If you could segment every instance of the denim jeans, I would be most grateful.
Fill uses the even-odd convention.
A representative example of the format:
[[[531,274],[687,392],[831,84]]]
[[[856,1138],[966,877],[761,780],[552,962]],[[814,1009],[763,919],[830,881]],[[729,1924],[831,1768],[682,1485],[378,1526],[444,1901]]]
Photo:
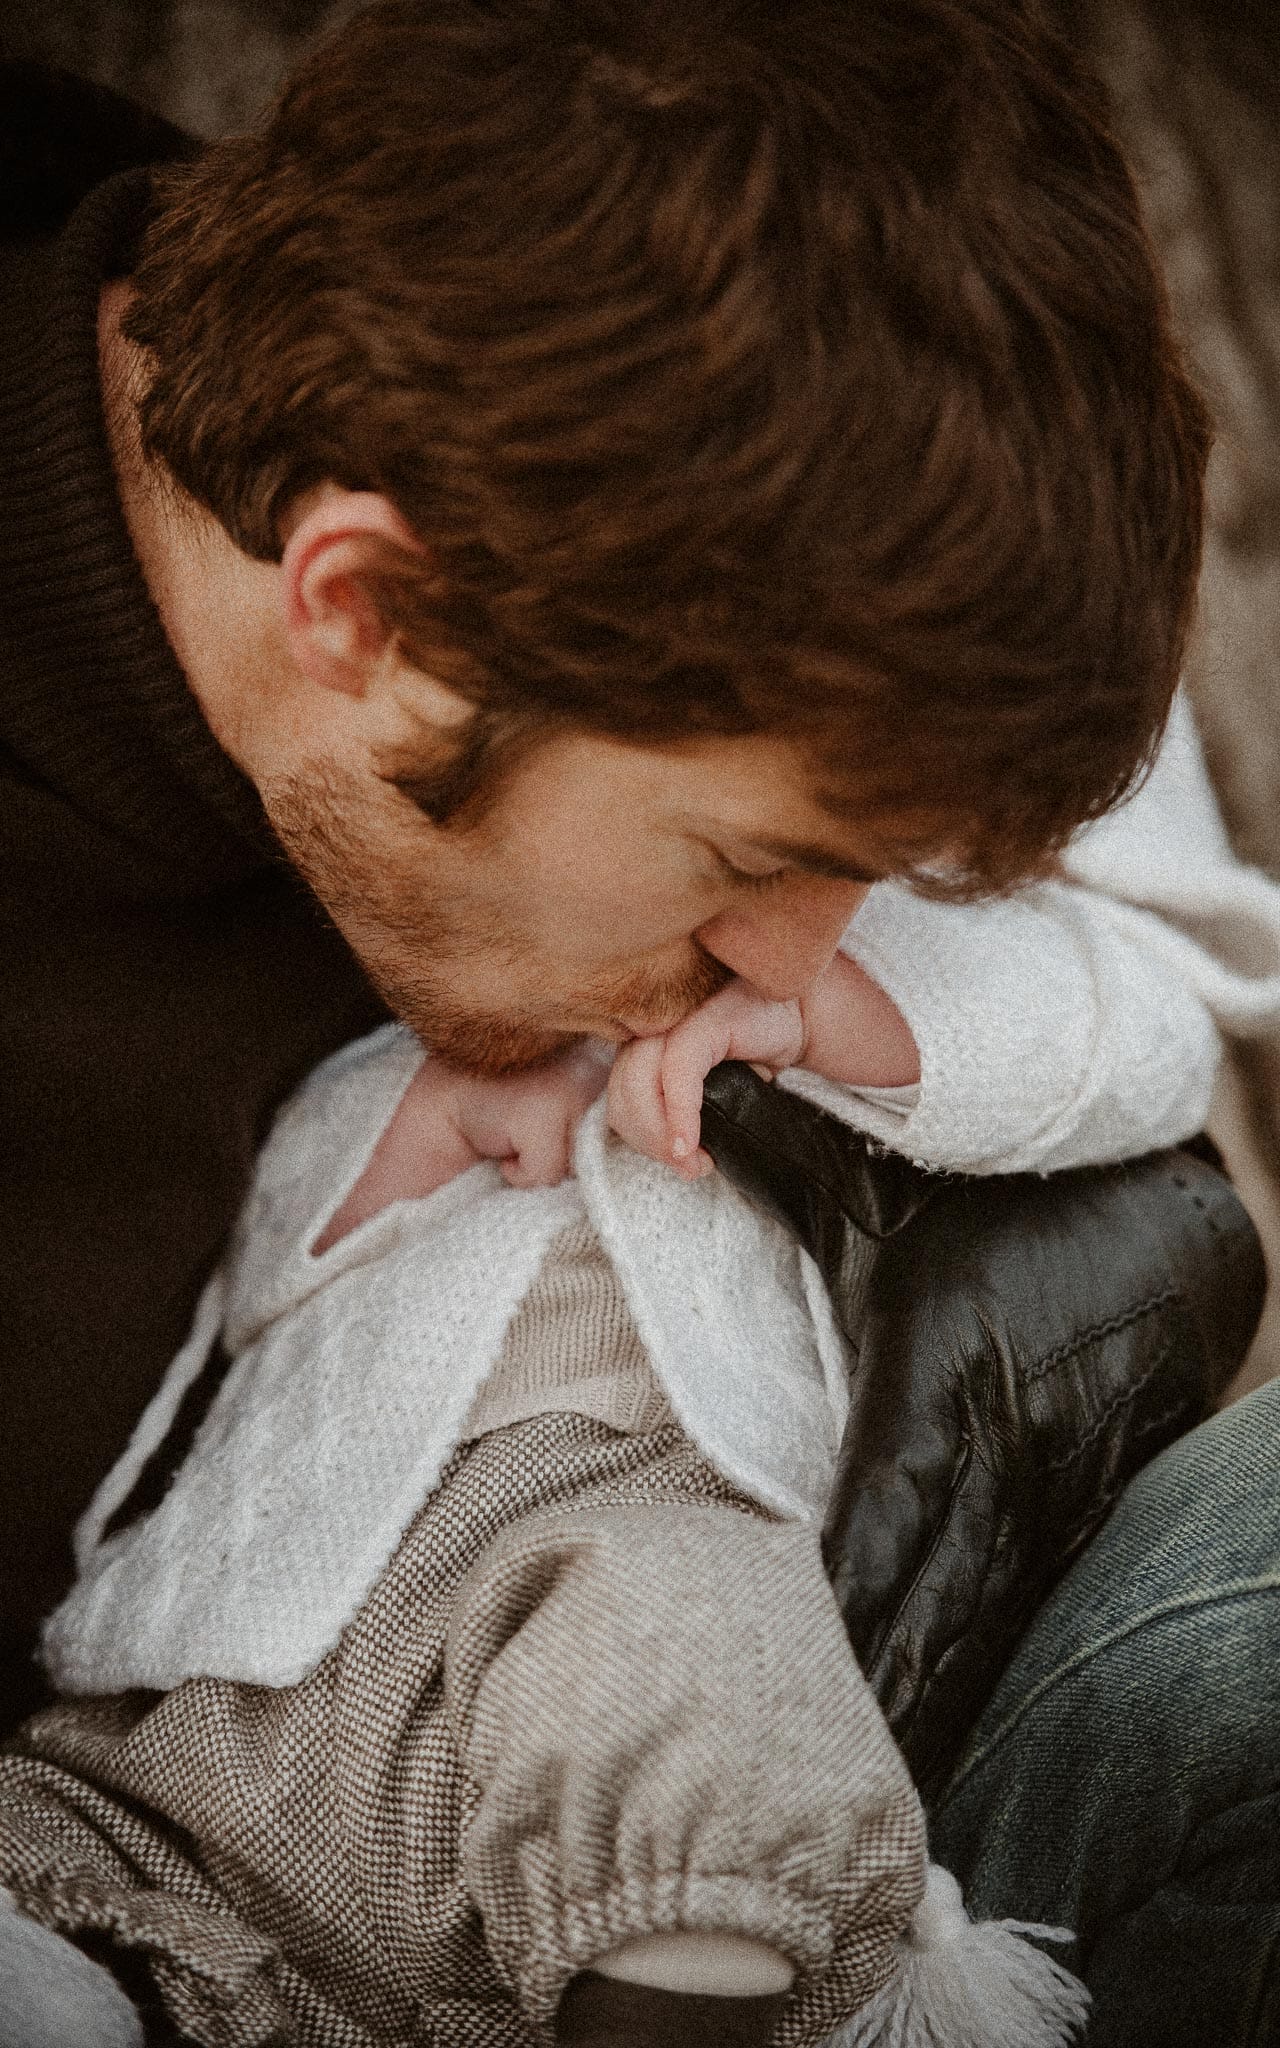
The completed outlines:
[[[6,1892],[0,1890],[0,2048],[142,2048],[143,2036],[140,2020],[110,1974],[68,1942],[18,1912]]]
[[[974,1915],[1048,1922],[1076,1929],[1074,1952],[1056,1950],[1087,1982],[1095,1998],[1089,2048],[1274,2048],[1280,2041],[1280,1382],[1271,1382],[1172,1446],[1132,1483],[1107,1524],[1041,1612],[993,1696],[955,1775],[930,1817],[931,1853],[960,1877]]]

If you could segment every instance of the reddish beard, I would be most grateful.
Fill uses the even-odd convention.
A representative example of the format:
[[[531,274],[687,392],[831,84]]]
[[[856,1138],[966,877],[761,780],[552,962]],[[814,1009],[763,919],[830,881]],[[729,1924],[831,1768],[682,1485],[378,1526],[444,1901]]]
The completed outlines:
[[[433,1050],[465,1072],[494,1077],[535,1067],[583,1037],[592,1027],[586,1023],[578,1030],[551,1027],[534,1012],[514,1010],[498,1014],[469,1010],[449,1000],[434,982],[414,976],[401,961],[383,965],[362,956],[362,962],[387,1004]],[[657,977],[638,971],[608,985],[594,984],[577,990],[562,1007],[591,1020],[598,1035],[610,1035],[609,1026],[616,1026],[617,1034],[667,1029],[706,1000],[730,978],[721,965],[705,954],[685,975]]]
[[[344,937],[388,1006],[431,1049],[465,1072],[494,1077],[535,1067],[593,1030],[604,1035],[665,1030],[710,998],[731,978],[729,969],[699,948],[687,968],[673,974],[639,967],[562,990],[548,988],[546,1003],[515,1003],[500,1012],[469,1008],[452,995],[449,972],[484,954],[516,960],[511,935],[493,914],[469,906],[464,914],[422,899],[379,856],[376,821],[355,778],[344,784],[328,771],[271,780],[261,791],[268,817],[289,858]],[[585,1019],[577,1029],[550,1021],[547,1011]]]

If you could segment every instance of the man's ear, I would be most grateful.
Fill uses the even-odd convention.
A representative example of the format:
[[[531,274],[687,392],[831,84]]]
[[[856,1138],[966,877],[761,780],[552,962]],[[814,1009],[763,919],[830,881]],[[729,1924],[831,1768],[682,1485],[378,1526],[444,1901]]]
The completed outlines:
[[[289,651],[298,670],[315,685],[361,700],[400,663],[394,634],[379,613],[371,590],[371,572],[386,561],[388,547],[422,558],[428,551],[391,502],[380,493],[354,492],[329,484],[310,500],[287,539],[280,566],[284,623]],[[415,670],[414,697],[419,718],[437,709],[441,724],[455,724],[463,708],[455,693]],[[441,701],[437,708],[430,701],[437,691]]]

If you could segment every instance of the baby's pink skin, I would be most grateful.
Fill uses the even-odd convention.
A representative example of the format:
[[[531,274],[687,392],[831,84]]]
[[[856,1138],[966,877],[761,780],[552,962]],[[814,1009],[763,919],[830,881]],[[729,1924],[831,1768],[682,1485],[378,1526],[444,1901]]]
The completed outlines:
[[[570,1171],[576,1124],[609,1080],[609,1123],[625,1142],[691,1181],[714,1169],[699,1140],[703,1082],[710,1069],[724,1059],[747,1060],[768,1078],[797,1064],[852,1085],[899,1085],[919,1080],[919,1055],[910,1030],[889,997],[853,962],[838,953],[801,999],[774,1002],[738,977],[669,1032],[624,1044],[609,1074],[610,1049],[590,1039],[527,1073],[494,1080],[467,1076],[436,1057],[424,1061],[376,1148],[367,1170],[311,1248],[317,1255],[395,1200],[424,1196],[485,1158],[499,1162],[504,1178],[514,1187],[556,1186]]]
[[[800,999],[770,1001],[745,980],[737,977],[665,1035],[637,1039],[621,1048],[609,1079],[609,1122],[629,1145],[693,1180],[713,1170],[713,1162],[699,1144],[703,1084],[710,1069],[724,1059],[746,1060],[771,1079],[787,1067],[802,1066],[829,1079],[857,1086],[899,1086],[920,1079],[919,1053],[908,1025],[887,994],[852,960],[838,952]]]
[[[580,1117],[606,1086],[610,1049],[588,1040],[552,1061],[521,1074],[492,1080],[465,1075],[436,1057],[424,1060],[377,1145],[366,1170],[311,1248],[317,1256],[395,1200],[421,1198],[482,1160],[494,1160],[511,1187],[556,1186],[570,1172],[574,1136]]]

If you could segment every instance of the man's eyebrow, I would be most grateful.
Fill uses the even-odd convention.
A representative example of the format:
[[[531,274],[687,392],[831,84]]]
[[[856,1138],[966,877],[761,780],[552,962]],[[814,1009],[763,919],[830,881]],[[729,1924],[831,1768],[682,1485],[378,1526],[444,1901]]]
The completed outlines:
[[[805,872],[829,878],[870,885],[883,878],[874,870],[837,854],[822,845],[808,842],[757,838],[753,835],[751,843],[756,850]]]

